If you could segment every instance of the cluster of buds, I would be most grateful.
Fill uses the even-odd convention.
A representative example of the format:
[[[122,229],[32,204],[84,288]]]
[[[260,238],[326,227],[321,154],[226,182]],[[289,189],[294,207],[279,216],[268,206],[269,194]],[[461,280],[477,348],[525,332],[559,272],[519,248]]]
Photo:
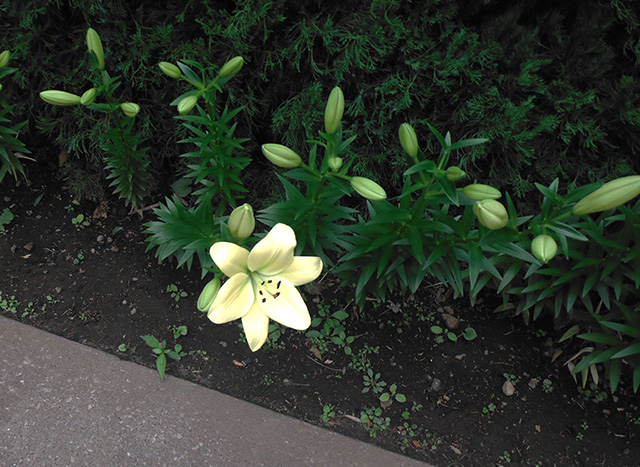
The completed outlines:
[[[201,84],[198,85],[199,90],[191,94],[185,96],[178,102],[177,107],[178,112],[182,115],[189,113],[195,107],[199,100],[204,94],[206,90],[221,79],[225,81],[233,77],[240,71],[244,64],[244,59],[240,56],[236,56],[226,62],[219,71],[216,79],[206,88]],[[194,84],[194,83],[184,76],[179,66],[169,62],[161,62],[157,65],[163,73],[173,79],[184,79]]]
[[[100,89],[94,87],[87,90],[81,96],[61,90],[48,90],[40,92],[41,99],[50,104],[58,106],[64,106],[81,105],[88,106],[94,103]],[[104,52],[101,40],[98,34],[93,28],[89,28],[86,35],[86,42],[89,53],[94,57],[99,70],[103,71],[105,65]],[[131,102],[121,103],[119,107],[127,117],[133,118],[140,112],[140,105]],[[2,54],[0,54],[0,64],[2,60]]]
[[[501,192],[492,186],[481,184],[472,184],[462,188],[462,193],[469,198],[476,200],[473,206],[473,211],[477,217],[481,225],[491,230],[497,230],[506,226],[509,218],[507,211],[503,204],[496,200],[501,197]]]

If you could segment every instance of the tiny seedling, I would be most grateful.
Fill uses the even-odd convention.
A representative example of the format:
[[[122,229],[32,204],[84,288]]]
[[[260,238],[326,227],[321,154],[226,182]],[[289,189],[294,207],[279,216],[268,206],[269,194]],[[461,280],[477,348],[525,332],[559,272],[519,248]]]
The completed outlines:
[[[371,389],[374,394],[378,394],[382,392],[384,387],[388,384],[380,379],[381,377],[380,373],[374,373],[372,369],[368,368],[365,375],[363,375],[363,382],[364,388],[361,393],[368,393]]]
[[[182,336],[186,336],[188,332],[188,330],[187,326],[183,325],[179,326],[173,326],[172,329],[174,336],[175,340]]]
[[[79,214],[71,220],[72,224],[76,226],[78,229],[82,227],[87,227],[91,224],[90,223],[89,219],[85,219],[85,217],[83,214]]]
[[[6,234],[5,225],[9,225],[14,218],[14,216],[12,212],[7,208],[5,208],[0,215],[0,233],[4,234],[5,232]]]
[[[380,397],[380,402],[390,404],[392,401],[393,397],[397,402],[402,403],[406,402],[406,397],[402,394],[397,392],[397,384],[392,384],[389,388],[389,392],[383,393]]]
[[[161,342],[153,336],[148,335],[140,337],[152,348],[153,353],[157,355],[156,364],[157,369],[162,379],[164,379],[167,362],[166,357],[168,356],[173,359],[179,361],[183,357],[187,355],[185,351],[183,353],[181,344],[176,344],[173,350],[166,348],[166,340]]]
[[[323,413],[321,417],[323,421],[327,423],[332,419],[334,418],[336,414],[335,413],[334,406],[329,404],[325,404],[323,407]]]
[[[125,344],[123,343],[119,345],[117,349],[120,352],[126,352],[127,349]]]
[[[188,296],[187,292],[180,290],[179,289],[175,284],[171,284],[167,286],[167,292],[169,292],[170,293],[172,298],[177,302],[182,298],[184,298]]]

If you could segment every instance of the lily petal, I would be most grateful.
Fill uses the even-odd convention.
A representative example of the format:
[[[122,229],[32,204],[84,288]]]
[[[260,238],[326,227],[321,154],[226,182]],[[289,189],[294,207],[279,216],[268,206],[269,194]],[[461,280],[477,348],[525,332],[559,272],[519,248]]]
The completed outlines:
[[[247,272],[247,259],[249,255],[249,251],[233,243],[227,242],[218,242],[210,247],[210,255],[216,265],[227,277],[231,277],[239,273],[243,273]]]
[[[243,273],[238,273],[227,280],[218,293],[208,312],[208,318],[213,322],[217,324],[225,323],[242,317],[249,312],[254,302],[254,292],[248,275]]]
[[[310,316],[306,305],[297,289],[288,281],[274,276],[273,283],[280,282],[277,295],[273,296],[265,295],[266,299],[257,303],[263,312],[270,318],[290,328],[301,330],[306,329],[310,326],[311,322]]]
[[[299,286],[310,282],[316,279],[322,271],[323,265],[322,259],[318,257],[296,256],[286,270],[279,274],[279,277],[283,278],[290,282],[294,286]]]
[[[249,345],[252,351],[254,352],[261,348],[268,336],[269,320],[268,316],[261,310],[257,304],[254,304],[246,315],[242,317],[243,328]]]
[[[276,224],[267,235],[254,246],[247,259],[247,264],[250,271],[257,272],[264,275],[276,275],[283,271],[290,265],[293,260],[294,250],[296,246],[296,241],[295,234],[292,228],[285,224]]]

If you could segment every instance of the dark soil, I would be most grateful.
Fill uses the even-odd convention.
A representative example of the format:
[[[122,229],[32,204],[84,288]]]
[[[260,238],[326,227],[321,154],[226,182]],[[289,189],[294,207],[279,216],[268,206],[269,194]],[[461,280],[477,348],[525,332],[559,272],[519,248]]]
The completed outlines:
[[[0,234],[0,313],[152,368],[156,358],[141,336],[153,335],[171,347],[179,343],[187,354],[179,361],[169,360],[167,373],[436,465],[528,465],[631,466],[640,463],[640,396],[632,394],[627,377],[612,397],[605,382],[589,394],[574,382],[564,363],[581,348],[579,339],[556,343],[564,329],[554,330],[551,322],[540,321],[527,328],[520,318],[494,313],[497,301],[489,296],[472,307],[466,298],[455,300],[438,284],[423,287],[416,296],[369,302],[364,310],[353,308],[350,290],[341,289],[329,273],[303,291],[313,318],[343,310],[349,314],[343,322],[346,336],[352,336],[351,355],[328,338],[313,341],[303,332],[284,329],[255,354],[249,350],[238,322],[216,326],[196,309],[195,302],[205,282],[198,271],[176,270],[170,261],[160,265],[147,249],[142,224],[154,217],[148,209],[144,218],[129,214],[120,202],[75,204],[56,182],[33,176],[33,184],[17,186],[8,176],[0,186],[0,213],[7,207],[15,217]],[[387,392],[394,383],[406,402],[393,401],[372,424],[360,422],[362,410],[380,408],[379,394],[363,393],[366,368],[379,375]],[[430,328],[437,324],[447,331],[443,311],[459,319],[455,342],[446,338],[440,342]],[[508,379],[514,383],[515,394],[506,397],[502,387]],[[470,325],[479,336],[470,342],[461,334]],[[176,339],[173,329],[185,325],[189,333]],[[73,222],[82,213],[88,225]]]

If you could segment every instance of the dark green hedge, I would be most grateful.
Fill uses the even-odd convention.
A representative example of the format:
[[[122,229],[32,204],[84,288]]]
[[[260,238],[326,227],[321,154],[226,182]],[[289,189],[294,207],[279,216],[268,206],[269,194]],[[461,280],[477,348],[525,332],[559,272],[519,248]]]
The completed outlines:
[[[81,109],[53,108],[37,99],[38,90],[59,89],[80,93],[89,87],[86,77],[88,58],[84,38],[89,25],[99,31],[106,50],[107,70],[122,77],[121,95],[143,106],[139,125],[149,140],[156,197],[180,174],[179,148],[175,110],[168,104],[183,90],[157,70],[157,62],[193,58],[205,63],[221,64],[235,54],[245,56],[246,66],[230,85],[230,105],[247,107],[239,116],[237,135],[253,140],[245,147],[255,160],[248,173],[255,177],[265,166],[258,149],[263,142],[281,142],[305,154],[305,140],[320,129],[325,98],[335,84],[342,86],[347,102],[345,125],[360,134],[354,148],[355,171],[376,178],[393,193],[403,169],[396,128],[406,120],[415,126],[424,148],[437,148],[423,122],[451,132],[455,138],[486,136],[490,143],[461,155],[459,161],[472,176],[524,196],[536,181],[545,184],[558,175],[564,183],[580,183],[640,172],[640,76],[640,23],[632,0],[550,2],[546,1],[371,1],[269,0],[168,2],[164,1],[34,0],[2,4],[1,45],[13,53],[11,65],[20,69],[4,87],[12,100],[21,102],[21,115],[31,122],[22,136],[38,148],[38,163],[56,167],[58,151],[70,149],[70,164],[60,172],[81,196],[99,196],[103,166],[96,136],[103,123]],[[90,179],[99,187],[81,186]]]

